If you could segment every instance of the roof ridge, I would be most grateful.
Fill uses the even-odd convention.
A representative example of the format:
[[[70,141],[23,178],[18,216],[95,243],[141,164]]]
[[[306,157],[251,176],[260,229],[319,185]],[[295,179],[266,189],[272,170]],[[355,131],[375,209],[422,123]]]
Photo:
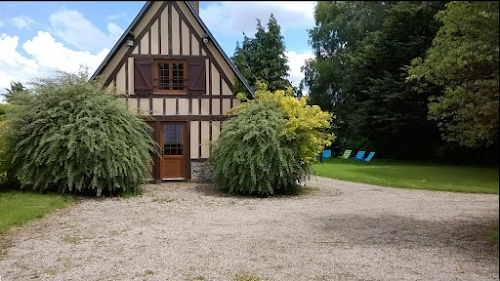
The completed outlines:
[[[247,91],[249,91],[252,96],[256,96],[252,88],[233,62],[231,60],[220,46],[215,38],[203,21],[199,15],[194,9],[189,0],[184,2],[207,35],[217,50],[243,84]],[[147,1],[146,3],[123,34],[115,44],[106,57],[93,74],[90,79],[93,80],[99,75],[100,75],[109,62],[116,54],[125,42],[129,34],[143,17],[145,13],[149,10],[152,5],[154,1]]]

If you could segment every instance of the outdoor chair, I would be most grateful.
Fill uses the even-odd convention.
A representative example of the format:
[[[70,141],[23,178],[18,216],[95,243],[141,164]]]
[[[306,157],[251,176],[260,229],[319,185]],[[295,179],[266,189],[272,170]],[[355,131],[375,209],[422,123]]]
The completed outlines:
[[[352,153],[352,150],[345,150],[344,154],[343,155],[338,157],[339,158],[343,160],[348,160]]]
[[[351,158],[351,159],[356,161],[364,158],[365,152],[366,151],[358,151],[358,152],[356,156]]]

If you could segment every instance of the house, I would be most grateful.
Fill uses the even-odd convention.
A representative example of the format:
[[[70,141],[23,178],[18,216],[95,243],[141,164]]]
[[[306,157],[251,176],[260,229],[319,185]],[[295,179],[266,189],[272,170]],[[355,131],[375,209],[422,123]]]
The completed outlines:
[[[99,77],[104,80],[107,87],[113,86],[119,91],[125,94],[125,101],[130,110],[142,112],[149,117],[147,121],[153,128],[153,137],[162,147],[161,156],[154,159],[153,176],[155,182],[170,180],[195,180],[201,163],[209,158],[211,142],[216,140],[220,134],[221,124],[226,118],[225,113],[241,103],[233,93],[233,84],[238,80],[242,82],[246,90],[253,94],[252,90],[239,71],[224,52],[199,16],[199,1],[148,1],[96,71],[91,79]]]

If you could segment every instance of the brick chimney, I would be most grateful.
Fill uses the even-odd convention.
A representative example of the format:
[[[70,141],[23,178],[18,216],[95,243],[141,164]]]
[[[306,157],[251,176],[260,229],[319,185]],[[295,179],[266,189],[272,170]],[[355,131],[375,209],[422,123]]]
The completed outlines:
[[[198,14],[199,14],[199,1],[190,1],[190,3]]]

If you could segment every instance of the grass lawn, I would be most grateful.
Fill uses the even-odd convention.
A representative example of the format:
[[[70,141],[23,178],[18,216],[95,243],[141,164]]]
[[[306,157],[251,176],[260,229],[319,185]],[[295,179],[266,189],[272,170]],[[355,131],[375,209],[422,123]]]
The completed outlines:
[[[374,160],[366,165],[349,160],[343,161],[339,159],[332,159],[332,161],[324,160],[324,164],[317,164],[313,166],[315,175],[356,182],[366,183],[384,186],[418,189],[473,193],[499,194],[499,169],[497,168],[470,166],[458,166],[430,163],[414,163],[384,160]]]
[[[0,192],[0,235],[6,233],[10,228],[22,225],[34,219],[42,217],[49,214],[55,210],[66,206],[73,202],[73,197],[54,194],[44,194],[28,192]]]

